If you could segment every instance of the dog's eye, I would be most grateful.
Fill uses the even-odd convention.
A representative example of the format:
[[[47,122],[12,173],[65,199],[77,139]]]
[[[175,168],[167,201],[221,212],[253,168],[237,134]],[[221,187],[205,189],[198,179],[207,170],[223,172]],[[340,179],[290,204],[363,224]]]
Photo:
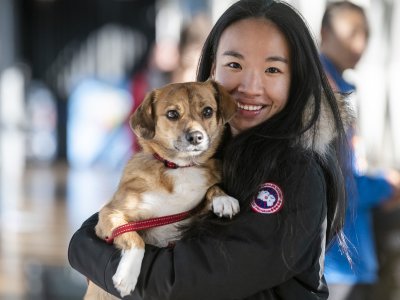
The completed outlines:
[[[205,107],[202,112],[203,116],[203,117],[208,118],[212,117],[213,113],[213,109],[210,107]]]
[[[175,120],[179,119],[180,116],[178,111],[174,110],[169,110],[168,112],[167,110],[166,117],[171,120]]]

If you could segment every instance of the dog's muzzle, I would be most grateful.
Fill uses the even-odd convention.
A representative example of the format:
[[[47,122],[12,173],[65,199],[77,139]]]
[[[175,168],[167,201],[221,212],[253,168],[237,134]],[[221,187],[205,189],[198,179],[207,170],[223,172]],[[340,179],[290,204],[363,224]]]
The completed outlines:
[[[190,144],[195,146],[200,144],[204,140],[204,136],[202,132],[198,131],[190,131],[192,132],[187,132],[185,136],[186,139]]]
[[[192,131],[187,131],[180,136],[178,138],[174,143],[174,148],[180,152],[187,152],[191,155],[198,155],[202,152],[208,149],[210,140],[206,133],[199,130],[190,130]]]

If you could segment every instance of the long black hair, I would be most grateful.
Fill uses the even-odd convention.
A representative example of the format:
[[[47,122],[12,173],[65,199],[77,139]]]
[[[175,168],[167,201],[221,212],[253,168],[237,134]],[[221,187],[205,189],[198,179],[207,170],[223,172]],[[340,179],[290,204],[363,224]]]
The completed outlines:
[[[301,176],[305,171],[301,164],[292,164],[297,160],[313,158],[323,167],[327,184],[327,240],[331,241],[333,237],[340,233],[343,226],[346,202],[344,175],[347,165],[347,141],[337,102],[326,77],[320,61],[315,41],[306,23],[296,9],[284,2],[268,0],[242,0],[235,3],[223,13],[214,26],[204,44],[198,67],[197,80],[204,81],[210,77],[220,38],[226,28],[237,21],[249,18],[264,18],[273,22],[285,36],[290,47],[291,81],[288,102],[283,110],[264,122],[239,134],[231,139],[225,147],[223,169],[223,187],[228,193],[241,201],[242,207],[246,208],[257,192],[260,184],[271,178],[280,180],[286,195],[296,195],[296,191],[301,183]],[[316,138],[319,133],[318,122],[324,104],[330,112],[336,137],[324,154],[313,151],[317,143]],[[311,131],[311,147],[307,148],[301,143]]]

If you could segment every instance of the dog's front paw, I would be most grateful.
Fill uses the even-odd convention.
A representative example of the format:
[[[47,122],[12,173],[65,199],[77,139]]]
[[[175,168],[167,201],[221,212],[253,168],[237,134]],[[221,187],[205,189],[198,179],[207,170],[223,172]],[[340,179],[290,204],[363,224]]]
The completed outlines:
[[[117,270],[112,279],[115,287],[120,293],[122,297],[128,295],[135,289],[137,281],[139,275],[144,254],[144,249],[132,248],[134,249],[124,250],[122,251],[121,260],[118,266]]]
[[[212,209],[214,213],[220,217],[227,217],[231,218],[235,215],[240,211],[240,206],[238,200],[232,197],[226,195],[222,196],[218,196],[212,199]]]

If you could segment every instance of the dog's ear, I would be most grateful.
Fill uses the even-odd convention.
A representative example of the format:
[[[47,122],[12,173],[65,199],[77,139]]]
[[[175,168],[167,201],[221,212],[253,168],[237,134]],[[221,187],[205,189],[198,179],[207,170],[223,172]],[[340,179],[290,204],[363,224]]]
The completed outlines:
[[[215,91],[215,97],[217,101],[218,107],[218,117],[222,117],[222,120],[224,124],[226,123],[233,117],[237,110],[237,105],[228,92],[218,83],[214,80],[210,79],[207,82],[212,85]]]
[[[136,135],[145,139],[152,139],[155,134],[155,112],[153,108],[154,103],[156,96],[156,92],[152,91],[151,93],[148,93],[143,101],[133,114],[130,119],[130,125],[132,129]]]

